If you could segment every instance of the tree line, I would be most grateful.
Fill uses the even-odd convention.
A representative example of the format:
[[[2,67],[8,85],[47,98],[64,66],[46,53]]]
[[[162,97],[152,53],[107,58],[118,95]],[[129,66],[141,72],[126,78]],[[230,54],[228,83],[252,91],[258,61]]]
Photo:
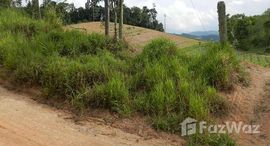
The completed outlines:
[[[123,23],[136,26],[147,28],[159,31],[164,31],[163,24],[157,20],[157,12],[155,8],[149,8],[145,6],[143,8],[135,7],[130,8],[123,4],[123,0],[109,0],[107,3],[107,0],[88,0],[87,1],[84,8],[82,7],[76,8],[73,3],[68,3],[65,1],[61,2],[57,2],[50,0],[44,0],[40,5],[38,0],[24,0],[28,4],[24,7],[22,7],[22,0],[0,0],[0,7],[15,7],[23,9],[30,14],[34,18],[42,18],[45,14],[48,9],[53,9],[58,17],[60,17],[64,24],[71,24],[84,22],[101,21],[105,21],[106,17],[106,7],[99,5],[101,1],[104,1],[105,5],[108,3],[108,11],[109,21],[121,25],[121,18]],[[122,11],[123,14],[121,14],[121,9]],[[113,28],[116,29],[116,26]]]
[[[229,41],[233,44],[239,49],[246,51],[252,50],[258,52],[268,52],[268,50],[270,54],[270,9],[266,10],[263,14],[254,16],[247,16],[243,14],[239,14],[230,16],[228,14],[228,37]]]

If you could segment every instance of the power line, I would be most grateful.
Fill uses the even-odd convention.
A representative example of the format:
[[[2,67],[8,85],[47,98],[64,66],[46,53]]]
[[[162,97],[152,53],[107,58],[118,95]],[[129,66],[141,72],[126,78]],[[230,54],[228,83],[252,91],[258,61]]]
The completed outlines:
[[[206,31],[206,28],[201,19],[201,18],[200,14],[196,13],[196,10],[195,12],[195,16],[196,14],[201,24],[204,31]],[[194,8],[195,11],[196,9],[196,8],[193,2],[193,0],[190,0],[191,3],[193,8]]]

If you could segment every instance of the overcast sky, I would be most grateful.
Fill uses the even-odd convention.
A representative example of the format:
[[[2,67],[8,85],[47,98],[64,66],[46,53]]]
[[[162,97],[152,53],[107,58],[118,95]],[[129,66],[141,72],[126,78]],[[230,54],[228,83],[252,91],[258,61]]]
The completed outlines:
[[[145,6],[152,8],[154,2],[158,13],[158,20],[164,23],[164,15],[166,14],[167,17],[166,22],[166,32],[177,33],[196,31],[213,30],[217,30],[218,26],[217,17],[217,3],[219,0],[125,0],[124,2],[128,7],[136,6],[140,7]],[[244,13],[247,15],[254,15],[261,14],[268,8],[270,8],[270,0],[225,0],[227,7],[227,13],[231,14]],[[68,2],[73,2],[76,7],[80,6],[84,7],[84,5],[87,0],[68,0]],[[194,6],[193,8],[192,2],[193,1]]]

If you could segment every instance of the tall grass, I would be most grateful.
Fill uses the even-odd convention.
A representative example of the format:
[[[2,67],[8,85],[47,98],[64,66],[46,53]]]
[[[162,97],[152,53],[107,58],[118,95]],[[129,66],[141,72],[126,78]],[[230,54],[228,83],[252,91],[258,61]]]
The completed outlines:
[[[121,55],[117,54],[127,45],[120,42],[114,43],[113,39],[97,34],[88,35],[77,31],[65,31],[58,27],[49,27],[50,23],[43,20],[39,21],[31,19],[24,15],[14,10],[2,10],[0,14],[1,18],[0,23],[1,32],[0,51],[1,52],[0,59],[2,65],[11,72],[18,83],[36,84],[42,86],[44,95],[53,98],[61,98],[70,101],[72,105],[81,109],[90,106],[104,107],[120,113],[126,114],[130,113],[129,91],[126,85],[126,72],[128,72],[127,61],[120,59]],[[15,17],[19,19],[9,19]]]
[[[191,54],[182,50],[178,50],[175,44],[169,40],[163,39],[158,39],[151,42],[144,48],[143,52],[134,58],[122,55],[121,51],[127,48],[126,44],[121,42],[116,43],[110,38],[97,34],[87,34],[75,31],[65,31],[58,27],[50,27],[49,22],[33,20],[24,15],[12,10],[0,10],[0,64],[10,71],[17,82],[23,84],[28,83],[38,85],[42,87],[44,95],[48,98],[58,98],[71,102],[69,103],[80,110],[90,107],[97,107],[106,108],[125,116],[130,115],[134,112],[139,112],[152,117],[153,126],[158,129],[167,130],[173,132],[180,132],[179,122],[188,117],[192,117],[198,120],[210,120],[210,117],[221,116],[225,114],[228,109],[228,105],[225,99],[217,94],[217,90],[228,90],[241,76],[241,69],[234,53],[233,49],[228,46],[222,49],[218,44],[212,44],[208,45],[206,50],[202,53]]]
[[[233,74],[241,74],[241,69],[233,51],[229,46],[222,49],[219,45],[211,44],[204,53],[190,56],[185,51],[177,50],[176,45],[168,40],[163,39],[159,39],[153,41],[147,45],[142,53],[136,57],[132,65],[132,92],[136,107],[140,111],[148,115],[156,117],[153,123],[157,128],[174,131],[180,122],[186,117],[190,117],[207,120],[210,114],[217,116],[227,113],[228,107],[225,99],[217,94],[217,90],[226,90],[231,87],[237,78]]]

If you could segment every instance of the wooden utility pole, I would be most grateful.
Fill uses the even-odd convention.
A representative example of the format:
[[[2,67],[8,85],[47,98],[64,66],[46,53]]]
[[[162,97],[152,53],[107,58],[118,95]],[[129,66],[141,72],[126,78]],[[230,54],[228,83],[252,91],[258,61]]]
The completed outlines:
[[[119,18],[120,16],[119,21],[119,39],[122,40],[123,38],[123,12],[124,14],[123,10],[124,12],[123,8],[123,4],[124,0],[119,0],[119,4],[120,14]]]
[[[224,46],[226,44],[227,40],[227,25],[226,10],[225,2],[224,1],[220,1],[219,3],[218,1],[218,13],[219,27],[220,43]]]
[[[105,35],[108,36],[109,36],[109,32],[110,32],[109,28],[111,27],[109,27],[110,21],[110,13],[109,0],[105,0]]]

